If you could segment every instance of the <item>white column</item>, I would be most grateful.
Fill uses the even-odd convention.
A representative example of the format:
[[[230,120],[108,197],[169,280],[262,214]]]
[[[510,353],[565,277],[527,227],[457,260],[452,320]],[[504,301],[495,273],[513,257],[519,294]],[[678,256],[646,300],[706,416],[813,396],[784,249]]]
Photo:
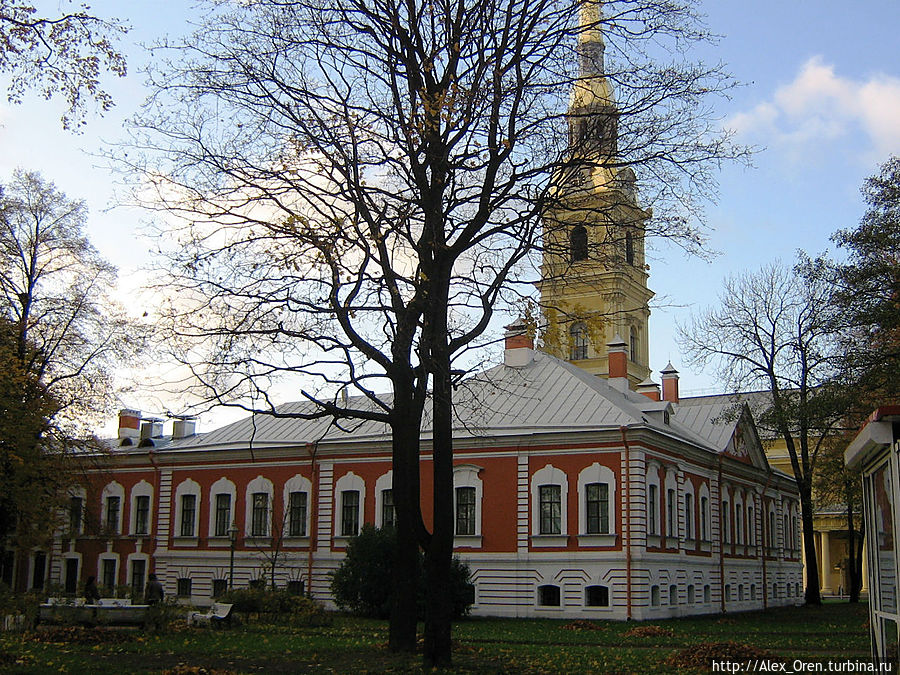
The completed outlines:
[[[822,594],[832,594],[833,590],[831,583],[831,570],[830,547],[830,540],[828,531],[822,531],[820,534],[821,547],[822,575],[820,581],[820,590]]]

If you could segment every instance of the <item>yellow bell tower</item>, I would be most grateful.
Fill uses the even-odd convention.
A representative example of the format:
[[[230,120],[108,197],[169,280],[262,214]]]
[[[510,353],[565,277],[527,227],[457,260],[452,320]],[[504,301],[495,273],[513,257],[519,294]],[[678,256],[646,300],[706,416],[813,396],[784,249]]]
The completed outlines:
[[[539,289],[544,320],[543,349],[598,376],[608,376],[607,343],[624,341],[627,351],[627,374],[632,387],[650,376],[648,339],[649,301],[653,296],[647,285],[648,274],[644,256],[645,221],[652,215],[637,205],[634,173],[618,156],[618,113],[612,88],[604,74],[604,43],[600,29],[600,3],[582,4],[578,43],[579,75],[572,91],[568,111],[569,147],[566,164],[555,176],[554,206],[545,213],[543,228],[543,256]]]

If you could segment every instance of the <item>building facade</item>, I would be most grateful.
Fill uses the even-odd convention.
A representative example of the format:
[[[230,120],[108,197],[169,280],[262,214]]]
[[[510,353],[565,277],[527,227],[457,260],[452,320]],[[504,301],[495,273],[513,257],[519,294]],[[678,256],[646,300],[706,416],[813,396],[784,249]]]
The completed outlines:
[[[458,391],[454,482],[456,553],[471,566],[475,591],[474,615],[644,619],[754,609],[802,602],[798,498],[791,478],[768,466],[748,410],[731,423],[718,423],[721,409],[715,405],[689,405],[628,389],[624,345],[610,345],[611,378],[600,378],[523,344],[521,325],[513,325],[502,364],[469,379]],[[383,425],[365,422],[351,432],[339,431],[322,420],[251,418],[199,435],[183,420],[166,436],[157,420],[141,421],[136,411],[122,411],[119,437],[83,485],[73,486],[70,525],[50,551],[30,556],[29,585],[45,579],[73,590],[90,574],[104,587],[126,585],[140,590],[152,570],[170,593],[196,605],[208,604],[228,587],[271,582],[331,603],[329,574],[341,563],[348,540],[367,522],[383,528],[392,522],[390,435]],[[423,510],[430,504],[429,430],[423,430]]]

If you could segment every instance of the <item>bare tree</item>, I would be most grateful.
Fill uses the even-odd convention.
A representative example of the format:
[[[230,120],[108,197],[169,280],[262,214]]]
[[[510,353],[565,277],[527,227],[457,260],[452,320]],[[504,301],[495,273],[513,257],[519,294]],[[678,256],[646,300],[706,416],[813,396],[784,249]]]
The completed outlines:
[[[800,496],[807,580],[806,604],[821,604],[813,525],[814,505],[812,489],[819,453],[848,409],[834,384],[839,371],[837,340],[839,325],[832,300],[833,287],[821,262],[802,260],[793,270],[779,263],[726,280],[717,308],[707,309],[694,316],[686,326],[679,327],[679,340],[696,366],[716,365],[728,389],[739,393],[763,389],[770,397],[757,413],[760,428],[769,430],[785,441]]]
[[[154,78],[155,93],[134,128],[134,140],[122,162],[139,171],[142,203],[167,215],[163,287],[171,298],[161,320],[171,330],[173,354],[192,370],[203,399],[280,417],[335,417],[345,427],[363,419],[385,423],[393,435],[393,493],[397,514],[396,594],[389,641],[393,649],[415,649],[414,567],[417,545],[425,549],[428,586],[425,659],[430,665],[450,662],[450,605],[444,593],[452,554],[452,391],[497,313],[531,292],[537,253],[563,224],[541,216],[573,207],[586,188],[585,177],[603,182],[609,198],[579,208],[599,222],[633,200],[633,168],[649,178],[644,193],[660,213],[648,230],[687,243],[698,241],[693,199],[708,194],[716,161],[739,154],[711,121],[702,101],[732,84],[718,69],[687,62],[682,53],[690,43],[705,36],[688,4],[626,1],[605,3],[602,17],[595,2],[540,1],[358,2],[260,0],[211,3],[209,20]],[[432,531],[426,530],[419,504],[419,430],[427,413],[433,428],[434,493]],[[271,391],[283,376],[302,376],[305,407],[278,408]],[[569,95],[577,90],[595,99],[589,106],[569,107]],[[667,45],[662,63],[650,52]]]
[[[11,77],[7,89],[8,101],[18,103],[27,90],[36,89],[47,99],[59,94],[65,99],[67,107],[61,119],[64,129],[83,125],[87,101],[93,99],[103,113],[114,105],[111,96],[101,87],[100,76],[104,70],[120,77],[126,74],[126,60],[115,48],[111,38],[127,32],[127,27],[116,19],[103,19],[91,14],[89,6],[81,5],[74,10],[52,17],[40,16],[34,6],[18,0],[0,0],[0,71]]]

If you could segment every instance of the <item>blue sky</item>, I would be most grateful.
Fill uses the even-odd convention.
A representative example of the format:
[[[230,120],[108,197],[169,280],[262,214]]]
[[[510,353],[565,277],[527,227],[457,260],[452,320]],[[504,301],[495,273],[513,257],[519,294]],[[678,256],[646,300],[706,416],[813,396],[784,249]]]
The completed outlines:
[[[900,26],[900,3],[895,0],[865,0],[851,3],[828,0],[761,0],[751,3],[728,0],[708,0],[700,4],[710,30],[722,37],[715,46],[703,46],[696,55],[708,61],[721,61],[742,84],[728,101],[718,101],[715,109],[725,125],[738,131],[738,140],[759,147],[751,167],[723,167],[718,202],[707,209],[711,248],[718,253],[709,262],[687,257],[678,249],[658,244],[651,252],[651,287],[658,295],[651,319],[651,366],[658,372],[669,359],[682,373],[682,392],[716,388],[713,373],[693,373],[685,365],[674,338],[674,324],[696,309],[713,303],[725,277],[779,259],[790,261],[798,248],[815,254],[829,248],[829,237],[836,229],[855,226],[864,208],[859,192],[862,181],[892,154],[900,154],[900,57],[895,36]],[[0,105],[0,182],[17,166],[40,171],[71,197],[85,198],[92,212],[88,234],[103,254],[119,267],[124,297],[134,298],[132,291],[140,282],[139,267],[146,262],[147,244],[137,237],[141,213],[112,207],[115,178],[92,153],[121,136],[122,121],[135,113],[144,95],[140,67],[145,57],[137,44],[186,31],[194,3],[99,0],[91,3],[94,13],[126,19],[134,28],[122,46],[129,57],[129,77],[107,83],[118,106],[104,118],[91,118],[83,135],[62,132],[59,120],[61,105],[32,96],[18,106]],[[42,11],[53,14],[57,3],[44,1]]]

